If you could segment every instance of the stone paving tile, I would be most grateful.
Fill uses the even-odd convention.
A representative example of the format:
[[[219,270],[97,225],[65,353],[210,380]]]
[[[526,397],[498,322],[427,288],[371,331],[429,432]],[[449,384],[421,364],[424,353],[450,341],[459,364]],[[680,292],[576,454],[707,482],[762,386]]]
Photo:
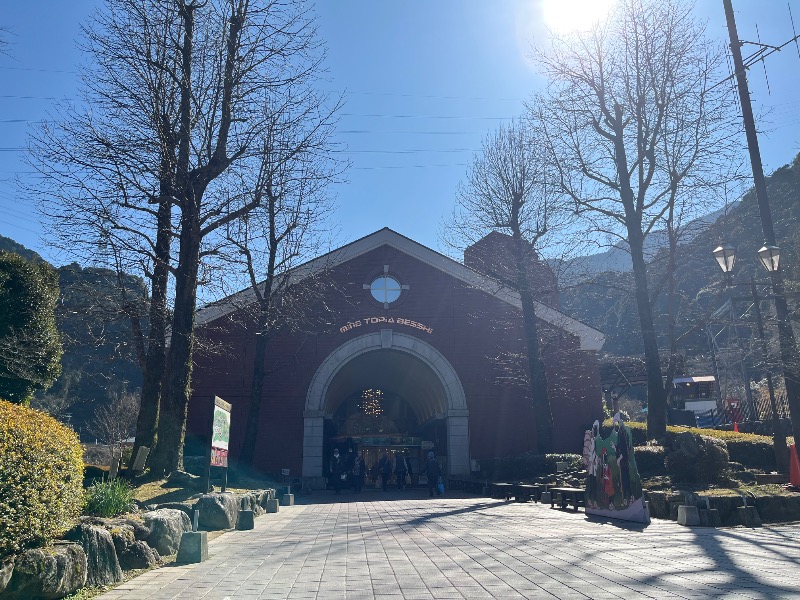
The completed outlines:
[[[667,521],[656,521],[648,527],[593,520],[578,512],[554,510],[539,504],[517,504],[472,497],[425,498],[411,492],[383,495],[377,492],[337,497],[318,494],[293,507],[282,507],[280,512],[258,518],[254,531],[227,533],[209,542],[210,559],[203,564],[165,567],[144,574],[99,597],[105,600],[177,600],[273,599],[356,600],[365,599],[420,600],[460,598],[576,598],[612,599],[649,598],[718,598],[751,599],[800,597],[800,525],[791,525],[751,529],[684,528]]]

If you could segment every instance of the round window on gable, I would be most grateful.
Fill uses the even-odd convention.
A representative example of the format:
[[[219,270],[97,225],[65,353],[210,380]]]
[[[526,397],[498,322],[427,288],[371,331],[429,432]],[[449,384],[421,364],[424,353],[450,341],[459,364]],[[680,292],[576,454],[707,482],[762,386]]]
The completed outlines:
[[[402,290],[401,284],[394,278],[390,276],[382,275],[373,280],[370,286],[371,293],[374,299],[383,304],[388,304],[394,302],[400,297]]]

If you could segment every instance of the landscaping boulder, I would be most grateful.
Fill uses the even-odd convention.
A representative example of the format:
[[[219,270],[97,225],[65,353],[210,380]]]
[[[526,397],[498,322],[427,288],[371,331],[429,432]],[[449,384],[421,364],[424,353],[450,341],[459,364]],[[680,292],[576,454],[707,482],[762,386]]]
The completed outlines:
[[[85,552],[79,544],[71,543],[58,543],[53,547],[27,550],[16,557],[12,575],[3,597],[31,599],[56,600],[73,593],[85,586],[87,579],[87,560]]]
[[[124,570],[143,569],[152,567],[160,563],[160,557],[157,551],[151,548],[146,542],[136,539],[133,527],[129,525],[122,525],[113,528],[110,532],[113,540],[120,566]]]
[[[166,482],[171,486],[202,490],[206,485],[206,478],[188,473],[190,472],[176,470],[171,473]]]
[[[124,519],[115,519],[106,521],[106,526],[112,530],[117,527],[130,527],[133,531],[135,540],[144,541],[148,538],[151,532],[150,528],[142,521],[135,519],[126,518]]]
[[[148,512],[142,515],[145,524],[149,529],[150,533],[145,541],[161,555],[171,555],[176,553],[179,547],[182,534],[191,530],[191,523],[188,516],[183,511],[174,509],[161,509]]]
[[[676,436],[665,459],[665,466],[673,483],[700,485],[717,482],[724,476],[729,466],[729,458],[726,446],[724,441],[687,432],[682,432]]]
[[[234,528],[237,523],[241,500],[238,496],[227,493],[214,493],[201,496],[195,505],[195,509],[199,511],[199,527],[208,530],[225,530]]]
[[[185,502],[171,502],[157,505],[157,509],[173,509],[180,510],[186,513],[191,521],[194,509],[193,503]]]
[[[3,592],[6,588],[11,578],[13,571],[14,565],[14,561],[13,557],[9,557],[0,562],[0,597],[2,597]]]
[[[93,586],[100,586],[113,584],[122,580],[122,573],[111,534],[104,527],[81,523],[74,527],[66,534],[65,539],[79,543],[85,551],[87,562],[87,584]]]

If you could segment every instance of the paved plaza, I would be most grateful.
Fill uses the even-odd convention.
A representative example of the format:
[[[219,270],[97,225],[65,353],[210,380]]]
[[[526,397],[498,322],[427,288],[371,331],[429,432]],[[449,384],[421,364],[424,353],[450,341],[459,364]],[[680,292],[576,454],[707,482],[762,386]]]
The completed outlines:
[[[281,508],[279,513],[257,518],[255,530],[225,533],[209,542],[209,560],[198,565],[168,566],[149,571],[101,596],[103,600],[186,599],[333,599],[532,598],[800,598],[800,524],[751,529],[735,528],[685,528],[673,522],[657,520],[647,527],[618,522],[590,520],[583,512],[564,511],[539,504],[520,504],[467,496],[430,499],[414,491],[385,495],[376,490],[356,496],[319,493],[305,498],[302,505]]]

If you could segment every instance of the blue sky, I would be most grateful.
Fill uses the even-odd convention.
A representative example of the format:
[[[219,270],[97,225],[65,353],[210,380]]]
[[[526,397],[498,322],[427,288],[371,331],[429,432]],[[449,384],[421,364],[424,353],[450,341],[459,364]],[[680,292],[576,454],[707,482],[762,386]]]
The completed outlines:
[[[329,0],[317,2],[320,32],[328,47],[327,89],[347,95],[336,139],[347,146],[352,165],[345,182],[332,189],[338,206],[334,219],[340,229],[339,242],[351,241],[386,226],[438,250],[441,219],[452,210],[456,188],[483,137],[502,122],[522,113],[523,101],[543,84],[528,58],[531,39],[546,42],[541,0]],[[84,58],[75,48],[80,25],[100,0],[28,0],[24,2],[4,2],[0,25],[10,28],[10,57],[0,55],[0,233],[31,247],[56,264],[68,263],[72,257],[54,253],[46,241],[47,224],[40,223],[34,207],[19,198],[12,179],[28,176],[21,152],[29,125],[45,118],[55,99],[76,97],[77,67]],[[751,70],[750,81],[755,110],[765,116],[760,119],[762,153],[767,173],[790,161],[800,149],[800,97],[798,93],[800,58],[793,45],[767,59],[770,94],[760,65]],[[781,44],[793,36],[786,0],[734,0],[741,39]],[[707,19],[710,36],[726,41],[722,0],[699,0],[695,8],[700,19]],[[792,0],[798,27],[800,23],[800,2]],[[572,0],[552,0],[557,7],[567,7]]]

